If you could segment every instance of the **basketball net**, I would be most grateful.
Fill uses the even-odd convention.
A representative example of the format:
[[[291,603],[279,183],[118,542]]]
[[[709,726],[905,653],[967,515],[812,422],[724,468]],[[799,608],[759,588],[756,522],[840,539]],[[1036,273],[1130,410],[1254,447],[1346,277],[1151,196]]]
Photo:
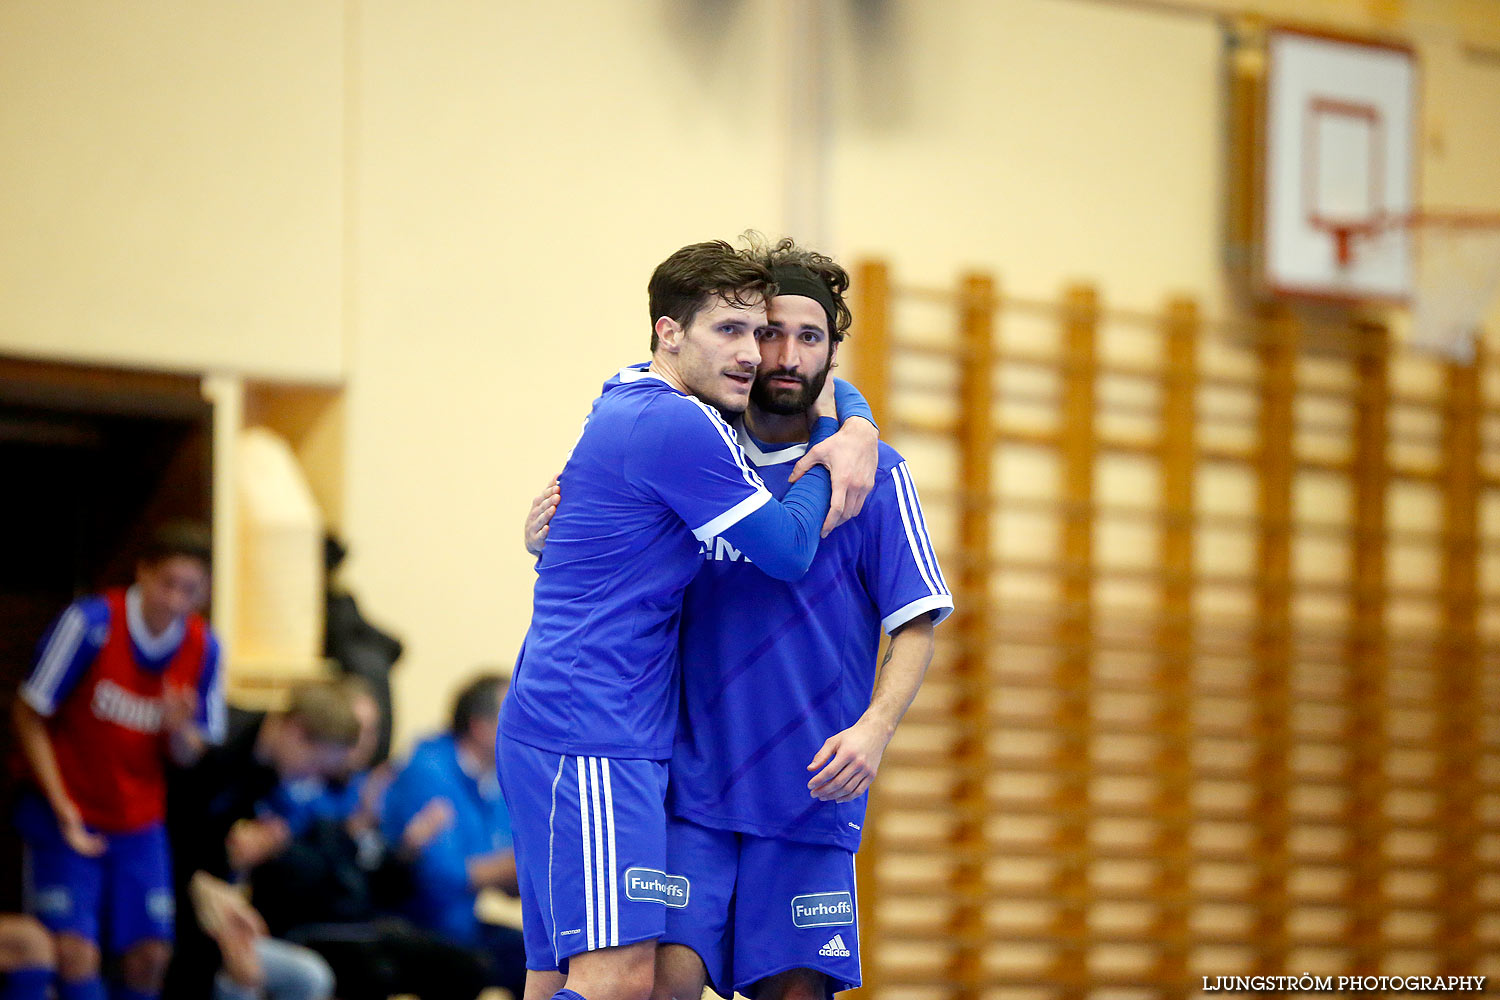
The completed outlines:
[[[1447,213],[1420,213],[1393,220],[1390,225],[1407,228],[1414,262],[1408,343],[1414,349],[1439,353],[1461,363],[1471,363],[1475,357],[1475,346],[1485,314],[1500,291],[1500,216]]]

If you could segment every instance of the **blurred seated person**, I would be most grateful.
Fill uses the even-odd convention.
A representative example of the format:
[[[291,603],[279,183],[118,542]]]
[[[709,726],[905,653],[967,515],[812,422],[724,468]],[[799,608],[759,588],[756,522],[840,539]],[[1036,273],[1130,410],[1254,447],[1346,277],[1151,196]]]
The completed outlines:
[[[452,818],[416,853],[413,864],[414,887],[405,912],[415,923],[473,951],[485,962],[488,985],[502,987],[518,998],[524,993],[525,964],[521,930],[483,922],[474,909],[481,891],[497,889],[514,896],[518,888],[508,811],[500,793],[495,764],[496,734],[500,705],[508,684],[505,677],[486,673],[467,684],[457,696],[448,731],[420,741],[387,789],[381,824],[387,841],[399,844],[412,822],[426,810],[444,808]]]
[[[291,839],[286,823],[277,816],[261,813],[260,806],[280,782],[343,775],[361,732],[352,692],[346,682],[320,681],[300,685],[293,690],[286,709],[270,713],[234,712],[226,742],[207,751],[195,765],[172,772],[168,786],[167,821],[179,917],[178,946],[168,970],[164,996],[181,1000],[201,1000],[209,995],[223,961],[219,946],[195,918],[189,886],[195,873],[202,872],[229,884],[284,850]]]
[[[486,984],[486,968],[474,952],[395,914],[412,893],[413,860],[453,819],[445,799],[434,799],[407,822],[398,841],[388,845],[380,834],[377,807],[385,774],[365,771],[378,745],[380,705],[368,687],[356,684],[355,707],[362,732],[345,774],[282,783],[265,804],[284,820],[293,838],[285,850],[256,867],[250,875],[254,901],[273,935],[307,946],[324,957],[334,971],[340,1000],[383,1000],[395,994],[411,994],[426,1000],[473,1000]]]
[[[55,955],[51,935],[41,923],[31,917],[14,914],[0,914],[0,1000],[44,1000],[49,994],[55,963]]]

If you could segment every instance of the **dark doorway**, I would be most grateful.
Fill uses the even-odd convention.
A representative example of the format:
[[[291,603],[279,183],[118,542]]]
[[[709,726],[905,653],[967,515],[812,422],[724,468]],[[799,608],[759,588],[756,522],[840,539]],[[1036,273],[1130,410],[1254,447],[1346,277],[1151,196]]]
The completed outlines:
[[[0,530],[0,707],[7,760],[11,757],[10,700],[30,667],[36,643],[48,626],[72,599],[101,588],[130,582],[138,550],[152,524],[175,516],[210,521],[212,417],[196,377],[25,361],[0,357]],[[7,820],[0,829],[0,910],[15,910],[19,904],[19,852],[8,822],[14,774],[8,767],[0,805]]]

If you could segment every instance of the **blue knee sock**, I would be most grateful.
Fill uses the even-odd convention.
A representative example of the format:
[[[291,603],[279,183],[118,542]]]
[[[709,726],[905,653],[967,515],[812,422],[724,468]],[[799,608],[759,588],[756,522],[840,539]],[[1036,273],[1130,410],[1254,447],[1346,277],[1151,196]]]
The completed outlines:
[[[552,1000],[588,1000],[580,994],[572,990],[564,988],[553,995]]]
[[[17,969],[0,977],[0,1000],[45,1000],[53,975],[52,969],[33,967]]]
[[[57,996],[59,1000],[108,1000],[103,981],[96,973],[93,977],[77,981],[68,981],[59,977],[56,981]]]
[[[133,989],[121,983],[111,983],[108,990],[110,1000],[159,1000],[160,992],[146,992]]]

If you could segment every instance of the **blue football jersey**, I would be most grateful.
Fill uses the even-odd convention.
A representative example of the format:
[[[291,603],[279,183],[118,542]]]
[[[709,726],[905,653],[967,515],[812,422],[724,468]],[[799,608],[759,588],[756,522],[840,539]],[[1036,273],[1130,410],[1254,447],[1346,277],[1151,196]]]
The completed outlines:
[[[865,796],[848,803],[823,802],[810,796],[807,766],[827,738],[855,723],[868,706],[875,682],[879,636],[925,612],[941,622],[954,606],[934,553],[911,474],[898,452],[882,442],[875,488],[859,515],[824,538],[807,575],[791,583],[768,578],[721,538],[707,538],[699,549],[702,567],[685,593],[682,630],[682,706],[670,769],[669,808],[673,815],[705,826],[857,850],[864,821]],[[771,446],[754,441],[740,426],[738,433],[747,457],[778,498],[788,489],[787,477],[807,445]]]
[[[770,502],[771,494],[747,462],[733,431],[713,407],[679,391],[641,367],[626,368],[606,383],[560,476],[563,500],[553,517],[534,591],[533,615],[502,711],[500,730],[516,740],[553,753],[665,760],[670,757],[678,703],[678,635],[684,589],[701,567],[700,545]]]

